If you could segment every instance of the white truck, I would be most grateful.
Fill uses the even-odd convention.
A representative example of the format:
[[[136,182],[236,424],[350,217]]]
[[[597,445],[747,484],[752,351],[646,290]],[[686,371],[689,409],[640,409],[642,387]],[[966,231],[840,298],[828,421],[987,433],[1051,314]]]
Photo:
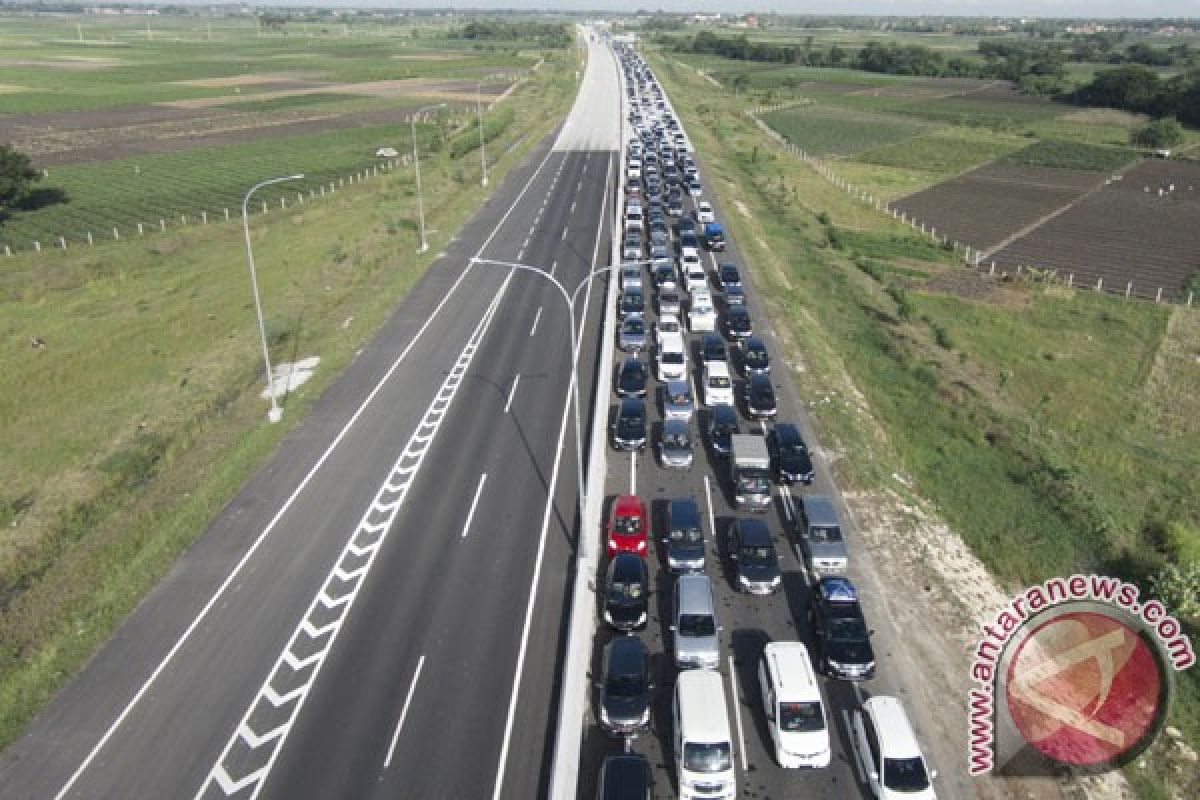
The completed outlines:
[[[730,475],[736,509],[760,512],[767,511],[771,503],[770,478],[770,458],[765,440],[761,435],[749,434],[736,434],[731,437]]]

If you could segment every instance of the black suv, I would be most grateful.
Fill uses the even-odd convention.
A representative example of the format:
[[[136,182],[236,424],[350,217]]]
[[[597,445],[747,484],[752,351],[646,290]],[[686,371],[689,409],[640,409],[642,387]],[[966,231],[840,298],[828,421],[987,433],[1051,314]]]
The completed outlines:
[[[703,364],[711,362],[725,362],[727,355],[726,347],[723,339],[719,334],[712,332],[708,332],[703,335],[700,347],[700,363]]]
[[[622,397],[644,397],[646,393],[647,383],[649,373],[645,363],[635,356],[623,360],[620,366],[616,386],[616,393]]]
[[[622,399],[617,411],[612,430],[614,448],[618,450],[644,450],[647,438],[645,402],[640,398],[628,397]]]
[[[810,623],[816,637],[820,666],[823,672],[833,677],[849,680],[872,679],[875,669],[875,659],[870,639],[873,632],[868,629],[858,601],[855,587],[845,578],[827,577],[821,579],[813,590],[810,612]]]
[[[649,727],[652,686],[650,679],[648,655],[644,644],[638,636],[622,636],[612,640],[605,649],[603,680],[600,684],[599,718],[602,728],[611,735],[630,735]]]
[[[771,459],[779,480],[785,483],[793,483],[797,482],[811,485],[814,479],[814,469],[808,449],[795,425],[788,423],[781,423],[774,426],[767,439]]]
[[[767,525],[762,519],[737,519],[730,530],[728,540],[728,552],[736,567],[736,581],[738,589],[754,594],[772,594],[781,587],[781,576],[777,554]]]
[[[733,306],[726,309],[725,322],[728,335],[731,339],[743,339],[752,335],[753,329],[751,318],[747,309],[743,306]]]
[[[606,622],[615,629],[626,632],[644,628],[647,620],[648,600],[648,570],[642,557],[634,552],[620,551],[613,556],[606,575],[603,615]]]
[[[740,360],[743,371],[747,376],[756,373],[770,373],[769,355],[764,342],[760,336],[750,336],[742,341],[740,351]]]
[[[774,417],[777,412],[777,408],[774,390],[769,375],[765,373],[751,373],[745,384],[744,399],[747,415],[752,418],[759,419]]]
[[[716,456],[727,456],[731,451],[731,436],[740,433],[736,411],[733,406],[725,405],[717,405],[712,408],[709,415],[708,436],[711,448]]]
[[[667,565],[670,572],[680,574],[704,572],[706,547],[699,508],[695,498],[675,498],[668,501],[664,537]]]

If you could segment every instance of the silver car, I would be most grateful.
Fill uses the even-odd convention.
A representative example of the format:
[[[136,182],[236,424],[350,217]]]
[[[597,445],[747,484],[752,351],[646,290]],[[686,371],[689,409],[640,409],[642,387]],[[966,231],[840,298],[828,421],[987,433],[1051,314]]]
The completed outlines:
[[[619,331],[618,347],[625,352],[637,352],[646,348],[647,340],[644,318],[638,314],[629,314],[622,319]]]
[[[669,380],[663,388],[663,403],[664,419],[668,420],[675,419],[680,419],[686,422],[691,419],[695,406],[690,383],[686,380]]]
[[[681,575],[676,581],[670,629],[673,635],[675,665],[679,669],[698,668],[716,669],[719,664],[719,633],[721,629],[717,622],[711,582],[708,576],[703,574]]]
[[[680,294],[674,290],[661,290],[657,293],[658,309],[660,315],[673,315],[677,317],[680,315],[682,306]]]
[[[662,466],[667,468],[690,469],[693,463],[693,444],[688,421],[686,419],[675,418],[665,420],[663,424],[661,438],[659,442],[659,449]]]

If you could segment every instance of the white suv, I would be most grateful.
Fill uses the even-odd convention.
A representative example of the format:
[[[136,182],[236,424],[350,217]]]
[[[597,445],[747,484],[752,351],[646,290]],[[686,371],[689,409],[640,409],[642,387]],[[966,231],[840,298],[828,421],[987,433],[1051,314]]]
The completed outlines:
[[[898,698],[883,696],[875,696],[868,699],[852,714],[851,727],[857,759],[865,775],[865,781],[879,800],[937,800],[932,781],[937,774],[928,770],[912,727]]]
[[[668,341],[659,346],[657,355],[658,379],[663,382],[671,380],[686,380],[687,366],[685,349],[680,335],[679,341]]]
[[[733,386],[728,365],[724,362],[705,362],[703,374],[703,387],[704,403],[710,407],[718,405],[734,405]]]
[[[806,646],[793,640],[767,643],[759,664],[758,678],[765,715],[780,766],[786,768],[822,768],[829,766],[831,754],[829,734],[821,690]]]
[[[692,291],[689,303],[689,310],[688,315],[689,327],[692,332],[716,332],[717,317],[711,294],[707,289],[697,289]]]

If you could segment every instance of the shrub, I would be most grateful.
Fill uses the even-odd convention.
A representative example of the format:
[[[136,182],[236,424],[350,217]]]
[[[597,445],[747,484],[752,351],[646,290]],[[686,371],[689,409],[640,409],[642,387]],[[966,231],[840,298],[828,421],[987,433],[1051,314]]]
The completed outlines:
[[[1200,620],[1200,562],[1186,565],[1167,564],[1150,578],[1150,585],[1155,595],[1166,605],[1168,609],[1180,617],[1192,620]]]

